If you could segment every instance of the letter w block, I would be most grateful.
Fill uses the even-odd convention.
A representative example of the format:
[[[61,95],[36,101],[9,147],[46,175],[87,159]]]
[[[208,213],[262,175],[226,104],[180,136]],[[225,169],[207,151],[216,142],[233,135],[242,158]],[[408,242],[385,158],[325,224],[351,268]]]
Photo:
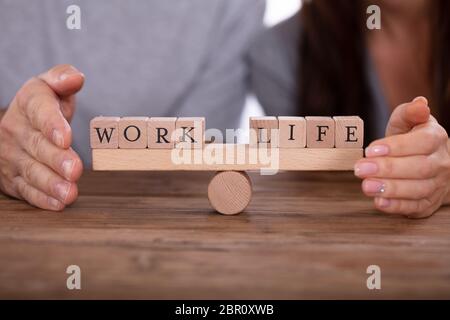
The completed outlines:
[[[90,144],[92,149],[118,149],[118,135],[119,117],[103,117],[101,116],[93,118],[90,122]]]

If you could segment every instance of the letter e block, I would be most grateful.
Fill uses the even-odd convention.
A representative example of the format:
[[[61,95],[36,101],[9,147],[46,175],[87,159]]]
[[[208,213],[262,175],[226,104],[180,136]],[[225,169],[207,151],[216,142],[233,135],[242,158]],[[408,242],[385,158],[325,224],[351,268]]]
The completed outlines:
[[[148,144],[148,148],[155,149],[170,149],[174,148],[175,144],[174,137],[176,136],[174,135],[177,117],[153,117],[147,120]]]
[[[271,147],[278,148],[278,118],[271,116],[265,117],[250,117],[250,125],[249,123],[250,131],[250,147]]]
[[[334,148],[335,144],[335,121],[330,117],[306,117],[307,134],[307,148]]]
[[[119,148],[126,149],[142,149],[147,148],[147,117],[122,117],[119,122]]]
[[[306,148],[306,121],[304,117],[278,117],[279,127],[279,148]]]
[[[91,148],[96,149],[117,149],[119,145],[118,142],[118,137],[119,117],[106,117],[100,116],[93,118],[90,122],[90,142]]]
[[[356,116],[337,116],[333,118],[335,122],[336,129],[335,142],[336,148],[363,148],[364,132],[364,125],[363,121],[360,117]]]
[[[176,121],[176,131],[175,135],[177,148],[203,148],[204,143],[205,129],[205,117],[179,117]]]

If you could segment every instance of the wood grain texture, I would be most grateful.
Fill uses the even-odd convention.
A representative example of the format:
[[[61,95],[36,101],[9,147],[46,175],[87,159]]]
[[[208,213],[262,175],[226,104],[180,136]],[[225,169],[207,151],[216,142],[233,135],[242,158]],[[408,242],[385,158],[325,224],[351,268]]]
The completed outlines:
[[[219,172],[213,177],[208,186],[208,198],[212,207],[221,214],[228,215],[235,215],[243,212],[250,202],[252,195],[252,184],[247,172],[227,171]]]
[[[207,200],[207,186],[213,174],[208,172],[86,172],[80,180],[80,199],[62,213],[45,212],[31,207],[22,202],[0,195],[0,298],[76,298],[243,299],[358,298],[379,299],[450,298],[450,208],[443,208],[429,219],[413,220],[377,213],[372,206],[372,201],[361,194],[359,180],[349,173],[283,173],[273,176],[251,175],[254,188],[253,199],[244,213],[237,216],[224,216],[214,213]],[[66,290],[66,267],[72,264],[80,265],[82,272],[82,291]],[[370,291],[366,288],[367,266],[380,265],[382,273],[382,290]]]
[[[150,170],[183,171],[187,170],[202,171],[223,171],[227,170],[244,171],[273,168],[281,170],[320,170],[324,171],[337,170],[352,170],[356,161],[363,157],[363,149],[280,149],[276,148],[272,149],[252,148],[247,145],[221,144],[209,144],[203,149],[181,149],[165,150],[147,149],[125,150],[118,149],[114,150],[98,149],[92,149],[93,170],[116,170],[135,171]],[[172,161],[174,156],[177,162]]]

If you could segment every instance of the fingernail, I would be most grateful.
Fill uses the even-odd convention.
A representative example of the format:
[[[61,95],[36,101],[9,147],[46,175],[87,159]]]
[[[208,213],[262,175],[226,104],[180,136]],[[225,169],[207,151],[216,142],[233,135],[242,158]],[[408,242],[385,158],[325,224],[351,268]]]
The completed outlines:
[[[59,130],[55,129],[54,128],[52,135],[52,137],[54,144],[60,147],[63,147],[64,141],[63,135]]]
[[[360,162],[355,165],[354,170],[355,175],[359,177],[362,177],[370,175],[376,174],[378,170],[378,165],[372,162]]]
[[[383,198],[379,197],[381,198],[376,198],[376,203],[377,207],[382,208],[386,208],[390,206],[391,202],[389,199]]]
[[[370,146],[366,148],[365,153],[366,157],[370,157],[385,156],[389,154],[389,147],[385,145],[373,145],[375,146]]]
[[[381,194],[385,192],[385,186],[382,182],[373,180],[364,180],[363,184],[362,188],[363,187],[364,192],[374,194]]]
[[[57,184],[55,189],[59,199],[63,202],[65,202],[66,199],[70,189],[70,184],[65,182],[62,182]]]
[[[71,177],[74,165],[74,161],[69,159],[70,160],[64,160],[62,164],[62,169],[64,176],[66,179],[70,179],[70,177]]]
[[[61,81],[63,81],[69,77],[75,74],[82,75],[84,78],[84,76],[80,71],[75,68],[71,66],[70,67],[66,69],[63,73],[60,74],[59,79]]]
[[[428,105],[428,101],[425,97],[421,96],[417,97],[412,101],[414,102],[419,101],[419,100],[423,102],[427,105]]]
[[[51,197],[48,197],[48,202],[49,206],[55,209],[59,209],[61,206],[61,205],[60,201],[57,200]]]

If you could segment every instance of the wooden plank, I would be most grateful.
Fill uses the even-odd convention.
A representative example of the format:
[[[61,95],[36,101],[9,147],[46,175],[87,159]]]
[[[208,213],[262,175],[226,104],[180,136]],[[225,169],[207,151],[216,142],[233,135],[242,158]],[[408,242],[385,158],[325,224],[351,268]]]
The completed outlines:
[[[93,170],[103,171],[107,170],[116,171],[221,171],[225,170],[246,171],[251,171],[263,169],[276,169],[286,171],[295,171],[299,170],[306,171],[312,170],[319,171],[339,171],[352,170],[355,162],[363,157],[363,149],[338,149],[334,148],[326,149],[282,149],[276,148],[270,149],[252,148],[247,145],[227,144],[210,144],[201,149],[188,149],[178,148],[170,150],[146,149],[92,149]]]

